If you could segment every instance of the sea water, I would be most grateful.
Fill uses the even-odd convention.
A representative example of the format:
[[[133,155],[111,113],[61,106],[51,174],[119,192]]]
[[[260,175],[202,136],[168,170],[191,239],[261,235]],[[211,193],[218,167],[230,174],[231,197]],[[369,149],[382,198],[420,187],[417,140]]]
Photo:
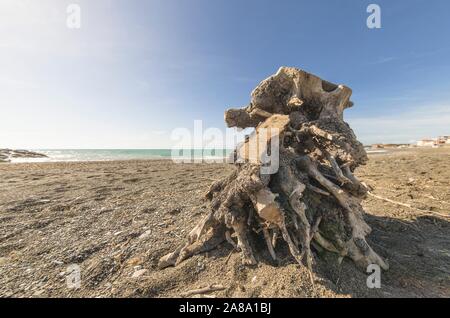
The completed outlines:
[[[67,162],[90,161],[102,161],[125,160],[142,160],[171,159],[178,160],[183,159],[199,161],[204,160],[218,160],[227,158],[233,150],[229,149],[167,149],[33,149],[33,151],[47,155],[47,158],[12,158],[12,162]]]

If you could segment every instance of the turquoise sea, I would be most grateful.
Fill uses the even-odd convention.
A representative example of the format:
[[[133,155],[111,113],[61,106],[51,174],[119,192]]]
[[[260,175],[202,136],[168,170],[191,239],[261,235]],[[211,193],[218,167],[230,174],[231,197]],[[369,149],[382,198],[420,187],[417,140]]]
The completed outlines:
[[[12,162],[66,162],[89,161],[101,161],[124,160],[144,160],[167,159],[178,160],[182,159],[186,161],[192,160],[198,162],[202,160],[206,161],[210,160],[219,161],[220,158],[224,160],[229,157],[233,150],[231,149],[143,149],[31,149],[34,151],[45,154],[49,158],[18,158],[12,159]],[[367,153],[378,152],[385,152],[384,150],[376,151],[367,149]]]
[[[145,149],[32,149],[34,151],[45,154],[49,158],[23,158],[13,159],[13,162],[48,162],[93,161],[131,160],[180,159],[193,159],[197,160],[202,159],[206,160],[225,159],[233,151],[229,149]]]

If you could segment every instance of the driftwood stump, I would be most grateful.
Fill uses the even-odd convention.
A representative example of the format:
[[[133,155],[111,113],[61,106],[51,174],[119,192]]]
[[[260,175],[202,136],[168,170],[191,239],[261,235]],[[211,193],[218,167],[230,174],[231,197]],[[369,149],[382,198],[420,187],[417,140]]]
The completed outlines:
[[[236,149],[235,156],[237,169],[229,176],[212,184],[205,197],[209,203],[210,211],[189,234],[186,242],[173,252],[160,259],[159,267],[175,266],[195,254],[211,249],[226,240],[241,252],[243,264],[256,264],[257,259],[249,241],[250,232],[255,231],[260,239],[264,241],[272,258],[277,260],[276,243],[278,238],[285,241],[294,259],[300,264],[305,264],[311,271],[314,260],[311,246],[337,253],[341,258],[348,257],[359,267],[365,270],[369,264],[377,264],[386,271],[389,265],[367,244],[365,237],[372,231],[363,218],[364,211],[360,203],[367,195],[367,189],[353,174],[354,169],[368,161],[366,152],[347,123],[343,119],[343,111],[354,104],[350,100],[352,90],[346,86],[332,84],[302,70],[282,66],[276,74],[261,82],[252,93],[251,104],[243,109],[231,109],[225,112],[225,120],[228,126],[241,128],[256,127],[255,131],[246,142]],[[277,161],[276,169],[267,169],[267,152],[271,152],[272,162]],[[269,148],[269,143],[275,144],[276,148]],[[264,143],[257,141],[263,135]]]

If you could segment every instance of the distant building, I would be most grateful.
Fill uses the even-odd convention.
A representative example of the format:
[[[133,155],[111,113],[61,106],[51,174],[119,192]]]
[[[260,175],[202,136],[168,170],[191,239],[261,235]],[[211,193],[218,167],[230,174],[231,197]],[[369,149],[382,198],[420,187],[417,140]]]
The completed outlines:
[[[439,136],[438,139],[438,144],[442,144],[440,145],[446,144],[450,144],[450,136]]]
[[[375,150],[378,149],[384,149],[388,148],[389,149],[402,148],[406,148],[410,146],[409,144],[373,144],[372,143],[371,148]]]
[[[417,142],[417,146],[422,147],[432,147],[438,144],[438,143],[437,139],[422,139]]]

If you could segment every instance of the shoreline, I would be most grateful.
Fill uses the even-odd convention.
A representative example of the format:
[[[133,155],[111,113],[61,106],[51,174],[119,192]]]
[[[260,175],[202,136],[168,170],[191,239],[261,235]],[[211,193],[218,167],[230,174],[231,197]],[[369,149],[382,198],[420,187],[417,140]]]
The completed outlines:
[[[14,160],[26,159],[28,160],[40,158],[49,158],[44,154],[28,150],[21,150],[23,149],[18,150],[6,148],[0,148],[0,163],[8,163]]]
[[[194,160],[198,159],[193,159],[189,162],[177,162],[178,159],[166,158],[149,158],[143,159],[140,158],[136,159],[115,159],[93,160],[77,160],[55,161],[27,161],[29,160],[22,161],[18,161],[4,162],[3,165],[29,165],[34,164],[38,165],[51,164],[85,164],[90,163],[94,164],[111,163],[117,163],[154,162],[162,161],[163,162],[170,162],[176,164],[229,164],[225,158],[219,162],[209,161],[205,159],[200,162]]]
[[[69,163],[102,163],[107,162],[111,163],[116,162],[155,161],[170,161],[176,163],[181,160],[187,160],[191,162],[181,162],[188,164],[210,164],[208,163],[225,164],[229,163],[227,157],[212,157],[210,156],[203,159],[199,157],[184,158],[178,157],[174,158],[170,157],[160,157],[160,156],[141,158],[138,157],[134,158],[120,158],[88,159],[60,159],[48,156],[46,157],[31,157],[11,158],[11,161],[4,162],[0,161],[0,164],[34,164]],[[436,148],[430,147],[409,147],[411,148],[388,149],[366,150],[368,157],[375,156],[384,155],[413,152],[418,151],[418,152],[439,151],[439,149],[450,149],[450,147],[440,147]],[[39,153],[35,154],[44,155]]]
[[[48,150],[42,149],[38,149],[39,153],[29,152],[34,155],[9,158],[4,157],[13,163],[70,162],[88,162],[111,161],[146,160],[165,160],[167,159],[176,161],[181,160],[187,161],[198,160],[208,161],[225,162],[228,158],[232,150],[226,149],[58,149]]]

